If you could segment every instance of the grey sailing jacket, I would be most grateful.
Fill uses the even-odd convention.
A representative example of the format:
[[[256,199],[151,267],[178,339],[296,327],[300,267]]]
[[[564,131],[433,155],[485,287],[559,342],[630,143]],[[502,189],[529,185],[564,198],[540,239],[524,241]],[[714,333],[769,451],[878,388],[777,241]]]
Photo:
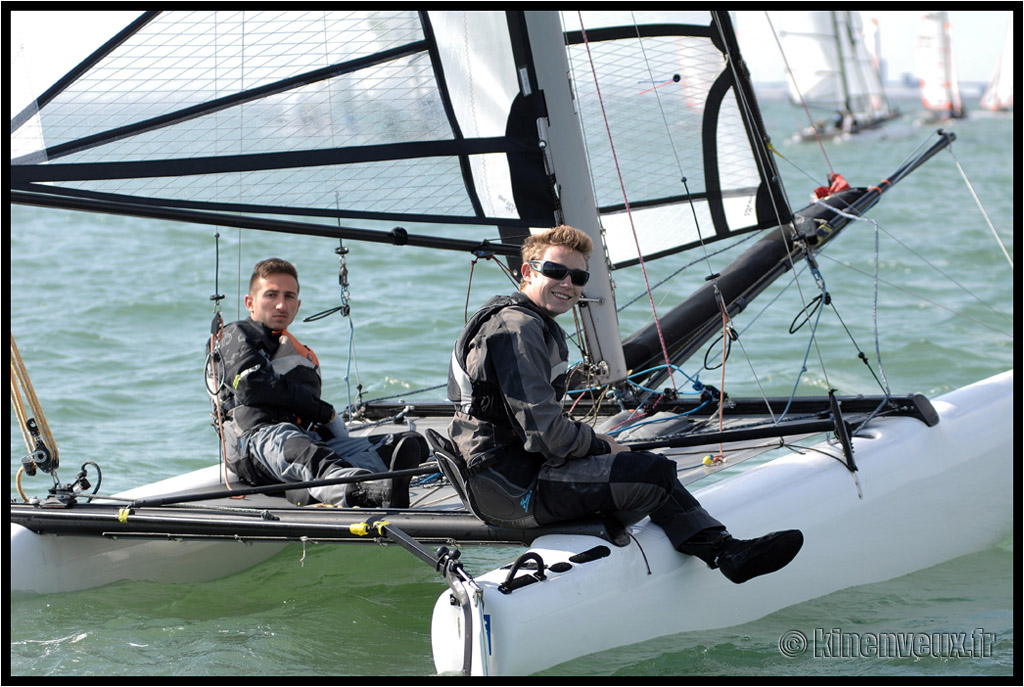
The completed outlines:
[[[568,350],[565,333],[558,324],[520,292],[508,296],[495,296],[477,312],[466,326],[454,348],[449,371],[448,398],[456,404],[455,415],[449,427],[449,433],[459,452],[472,470],[482,462],[518,485],[525,486],[531,482],[543,464],[559,465],[569,460],[608,451],[607,443],[597,438],[591,426],[568,419],[562,405],[568,378]]]

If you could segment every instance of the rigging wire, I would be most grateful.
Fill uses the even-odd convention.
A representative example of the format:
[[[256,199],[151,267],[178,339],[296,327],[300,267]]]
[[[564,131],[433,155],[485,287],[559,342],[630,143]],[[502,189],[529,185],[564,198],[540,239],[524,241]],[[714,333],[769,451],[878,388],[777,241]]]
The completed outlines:
[[[586,32],[581,11],[577,11],[583,43],[586,49],[598,101],[604,122],[612,157],[615,167],[625,207],[626,215],[629,221],[637,251],[639,263],[647,289],[657,331],[663,354],[667,365],[671,366],[671,361],[668,352],[653,296],[650,287],[646,267],[632,215],[629,198],[626,190],[623,176],[616,151],[604,101],[601,92],[590,44]],[[671,367],[668,368],[673,387],[677,386],[674,378],[671,374]]]
[[[814,261],[813,254],[810,247],[808,245],[806,258],[821,292],[822,293],[810,302],[804,297],[800,283],[799,276],[803,272],[794,269],[794,274],[791,284],[795,283],[800,293],[800,300],[805,303],[804,313],[813,306],[818,307],[821,303],[825,303],[829,304],[853,343],[855,348],[858,352],[858,357],[864,361],[872,375],[888,397],[889,392],[886,386],[872,370],[867,358],[862,351],[843,320],[831,299],[824,285],[824,281],[819,269]],[[815,335],[820,315],[819,309],[814,323],[808,349],[808,355],[812,344],[813,344],[818,354],[819,361],[827,384],[831,386],[828,382],[827,375],[827,371],[822,354]],[[799,89],[794,77],[787,58],[783,50],[777,33],[766,11],[765,15],[784,61],[786,65],[787,72],[793,81],[794,88],[799,94]],[[820,137],[816,134],[816,138],[823,157],[829,169],[829,173],[828,177],[830,181],[836,176],[830,160]],[[875,303],[875,325],[876,351],[879,356],[879,366],[881,369],[880,353],[878,341],[877,312],[877,282],[876,280]],[[796,167],[795,163],[784,156],[768,141],[767,148],[771,153],[780,157]],[[800,101],[810,120],[810,115],[807,111],[807,106],[801,94]],[[876,245],[876,256],[875,260],[877,277],[878,257],[878,250]],[[806,354],[805,359],[800,375],[806,370]],[[806,171],[800,170],[807,178],[812,178]],[[880,228],[875,221],[876,233]],[[791,266],[795,268],[792,262],[792,254],[790,254]],[[857,217],[862,221],[871,221]],[[795,395],[796,389],[795,385],[793,393]],[[819,305],[814,306],[815,301]],[[820,199],[815,202],[821,203]],[[798,376],[797,384],[800,382]],[[744,106],[747,106],[744,99]],[[835,211],[835,207],[830,209]],[[884,372],[882,375],[884,380]]]
[[[751,147],[759,168],[766,177],[777,176],[772,172],[774,165],[771,156],[775,151],[770,140],[765,139],[763,149],[756,145]],[[778,210],[780,200],[785,201],[786,207],[791,207],[782,180],[778,179],[779,192],[783,195],[781,199],[775,197],[775,186],[766,185],[772,207],[776,214],[777,230],[785,236],[787,225],[781,221]],[[733,90],[745,121],[756,121],[755,107],[748,99],[742,87]],[[727,53],[727,68],[732,72],[733,82],[737,84],[744,83],[744,79],[740,72],[741,68],[746,72],[746,68],[741,59],[736,59],[734,55]],[[800,302],[808,303],[797,275],[801,273],[796,268],[791,250],[787,257],[794,276],[792,283],[796,284]],[[715,20],[714,24],[718,32],[718,37],[723,45],[729,45],[720,22]],[[753,362],[741,343],[740,348],[756,380],[757,375]],[[758,386],[766,405],[771,406],[759,381]],[[822,151],[831,172],[831,164],[822,144]],[[773,421],[777,422],[780,418],[776,418],[772,412]],[[793,228],[791,223],[787,226],[791,232]],[[722,398],[726,397],[722,389]]]
[[[224,419],[220,399],[220,393],[225,386],[224,369],[217,364],[222,362],[221,346],[224,322],[221,310],[221,302],[224,298],[219,289],[220,233],[215,230],[215,262],[214,293],[209,297],[214,304],[210,336],[207,346],[207,352],[204,368],[204,378],[213,409],[213,423],[218,436],[218,449],[220,454],[221,476],[226,489],[233,489],[229,483],[228,472],[226,441],[223,430]]]
[[[1012,271],[1013,265],[1013,261],[980,200],[974,189],[961,164],[950,146],[948,150],[953,157],[958,170],[990,229],[994,236],[997,243],[1001,249],[1009,264]]]

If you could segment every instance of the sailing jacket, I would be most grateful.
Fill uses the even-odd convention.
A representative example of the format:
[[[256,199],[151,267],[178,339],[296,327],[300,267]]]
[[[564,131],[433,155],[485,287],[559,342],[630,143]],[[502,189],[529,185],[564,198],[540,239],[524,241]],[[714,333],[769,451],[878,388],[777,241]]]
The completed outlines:
[[[275,331],[252,319],[245,319],[226,325],[221,336],[218,378],[224,380],[217,395],[222,419],[221,423],[227,464],[240,476],[254,482],[245,454],[244,437],[251,429],[268,424],[292,423],[304,428],[331,421],[335,408],[321,400],[321,379],[318,360],[314,352],[304,346],[286,330]]]
[[[456,404],[456,411],[448,432],[472,474],[486,466],[520,487],[529,487],[543,464],[560,465],[571,459],[609,452],[608,443],[599,439],[590,425],[570,420],[563,411],[561,400],[566,391],[568,376],[568,350],[565,333],[557,323],[522,294],[492,297],[469,321],[455,345],[449,371],[448,398]]]

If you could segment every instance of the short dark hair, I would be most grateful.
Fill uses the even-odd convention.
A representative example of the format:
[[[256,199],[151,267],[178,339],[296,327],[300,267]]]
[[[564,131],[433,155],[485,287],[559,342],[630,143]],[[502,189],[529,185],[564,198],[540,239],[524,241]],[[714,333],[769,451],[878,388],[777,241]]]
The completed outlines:
[[[260,279],[265,279],[274,274],[284,274],[292,276],[298,285],[298,277],[296,268],[293,264],[285,260],[278,258],[268,258],[257,263],[254,267],[249,286],[249,292],[251,293]]]

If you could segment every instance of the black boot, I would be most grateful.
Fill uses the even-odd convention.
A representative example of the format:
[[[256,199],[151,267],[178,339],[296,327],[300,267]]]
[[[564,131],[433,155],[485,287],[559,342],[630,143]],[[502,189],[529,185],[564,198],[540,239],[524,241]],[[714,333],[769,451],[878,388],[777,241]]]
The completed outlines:
[[[408,508],[410,503],[409,494],[409,486],[412,476],[407,476],[352,483],[346,491],[345,502],[349,507],[372,508]],[[379,450],[382,458],[388,459],[385,450],[390,453],[389,471],[408,470],[419,466],[423,457],[420,439],[416,434],[402,437],[393,447],[389,445]]]
[[[737,540],[724,530],[705,530],[683,543],[678,550],[701,559],[712,569],[718,568],[726,578],[738,585],[754,577],[774,572],[785,566],[796,556],[803,544],[803,535],[798,529],[775,532],[750,540]]]
[[[347,485],[345,492],[344,502],[346,507],[355,508],[387,508],[390,501],[391,495],[391,484],[389,480],[375,480],[371,481],[355,482]],[[373,474],[368,471],[364,471],[368,475]]]
[[[392,454],[389,468],[392,472],[412,469],[419,466],[423,457],[421,442],[423,440],[417,435],[409,435],[400,439],[394,447]],[[390,479],[389,507],[396,508],[408,508],[410,504],[409,493],[409,486],[412,476],[404,476]]]
[[[352,508],[409,508],[409,483],[413,478],[412,474],[388,479],[376,479],[364,482],[355,482],[349,485],[345,492],[345,504]],[[393,446],[386,446],[392,462],[388,467],[388,471],[409,470],[419,467],[423,455],[417,434],[401,437]],[[378,449],[382,458],[387,458],[382,449]]]

